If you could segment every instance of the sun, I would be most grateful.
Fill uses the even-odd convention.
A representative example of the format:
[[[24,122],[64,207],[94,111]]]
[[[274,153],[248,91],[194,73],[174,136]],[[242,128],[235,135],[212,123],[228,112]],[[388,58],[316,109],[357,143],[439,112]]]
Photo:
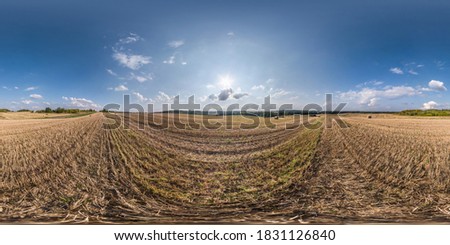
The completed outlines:
[[[222,89],[226,89],[231,88],[232,84],[234,83],[234,79],[228,74],[226,75],[220,75],[219,78],[218,86]]]

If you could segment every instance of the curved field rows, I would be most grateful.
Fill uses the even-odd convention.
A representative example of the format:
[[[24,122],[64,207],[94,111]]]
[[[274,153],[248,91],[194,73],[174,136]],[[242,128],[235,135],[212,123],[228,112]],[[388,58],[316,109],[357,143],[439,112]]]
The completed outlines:
[[[321,143],[317,150],[317,159],[313,162],[315,166],[307,183],[301,191],[307,201],[306,206],[312,222],[450,222],[450,130],[450,120],[410,119],[381,119],[345,118],[350,128],[346,129],[334,128],[323,132]]]
[[[172,125],[162,131],[154,125],[149,126],[135,114],[124,115],[130,119],[130,128],[104,129],[104,124],[124,118],[111,115],[98,113],[90,116],[66,119],[36,120],[0,120],[0,222],[80,222],[111,223],[134,222],[154,223],[225,222],[269,222],[292,223],[317,222],[321,223],[350,222],[450,222],[450,132],[450,120],[404,119],[369,119],[354,117],[345,118],[350,128],[344,129],[337,128],[309,130],[298,124],[287,131],[282,124],[290,119],[279,119],[274,127],[260,127],[253,129],[238,129],[237,125],[247,119],[237,117],[235,122],[227,124],[233,129],[181,129]],[[173,120],[171,116],[155,113],[156,121]],[[216,117],[210,116],[211,121],[219,121]],[[184,123],[190,119],[183,117]]]

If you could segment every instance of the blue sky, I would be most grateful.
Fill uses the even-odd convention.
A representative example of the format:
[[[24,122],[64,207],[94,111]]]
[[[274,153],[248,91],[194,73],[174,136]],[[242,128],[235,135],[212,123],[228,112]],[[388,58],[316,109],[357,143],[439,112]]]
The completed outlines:
[[[206,1],[43,1],[1,0],[0,5],[0,107],[14,109],[38,109],[46,107],[99,108],[109,103],[122,103],[123,94],[129,94],[134,102],[142,104],[155,103],[158,109],[159,104],[169,102],[178,94],[185,102],[188,96],[195,95],[197,102],[226,105],[234,103],[262,103],[265,96],[270,95],[275,103],[292,103],[299,109],[307,103],[323,103],[326,93],[333,93],[336,102],[347,102],[347,110],[397,110],[417,108],[450,108],[450,96],[447,88],[450,75],[450,1]]]

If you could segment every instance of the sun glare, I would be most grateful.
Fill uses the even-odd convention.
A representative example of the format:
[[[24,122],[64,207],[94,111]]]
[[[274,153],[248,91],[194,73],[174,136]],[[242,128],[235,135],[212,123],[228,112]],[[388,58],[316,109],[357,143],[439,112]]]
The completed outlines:
[[[223,76],[224,75],[219,76],[219,80],[218,84],[221,89],[226,89],[231,88],[232,85],[234,81],[234,79],[228,74]]]

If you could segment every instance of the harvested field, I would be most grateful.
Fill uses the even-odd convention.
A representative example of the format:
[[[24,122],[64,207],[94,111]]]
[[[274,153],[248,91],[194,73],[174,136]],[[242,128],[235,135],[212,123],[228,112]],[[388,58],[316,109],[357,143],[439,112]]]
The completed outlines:
[[[57,118],[68,118],[82,116],[89,114],[87,113],[76,113],[72,114],[68,113],[42,113],[22,112],[0,112],[0,120],[15,120],[36,119]]]
[[[228,116],[225,120],[215,116],[200,116],[194,121],[181,114],[182,122],[199,122],[209,118],[211,123],[224,121],[224,126],[216,129],[176,127],[170,123],[168,128],[161,129],[160,122],[172,122],[174,114],[154,114],[155,121],[150,126],[135,113],[126,115],[97,113],[89,116],[73,118],[14,120],[0,120],[0,221],[4,223],[65,223],[288,223],[399,223],[450,222],[450,120],[383,116],[368,117],[347,115],[344,119],[350,128],[343,129],[336,127],[311,130],[288,117],[273,121],[274,125],[238,129],[239,122],[252,123],[252,118],[261,122],[269,119]],[[112,129],[112,123],[125,117],[130,120],[129,129]],[[321,118],[312,118],[316,122],[323,122]],[[285,123],[293,123],[287,130]]]

